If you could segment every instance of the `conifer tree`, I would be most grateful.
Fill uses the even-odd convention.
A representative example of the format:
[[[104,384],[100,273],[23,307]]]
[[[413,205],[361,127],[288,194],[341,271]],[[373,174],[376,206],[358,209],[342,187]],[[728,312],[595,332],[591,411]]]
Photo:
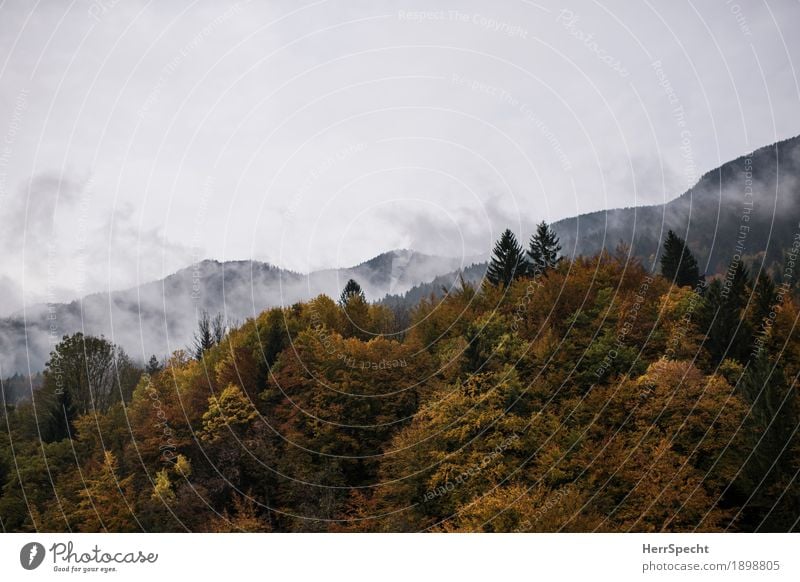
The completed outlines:
[[[744,319],[744,309],[748,301],[749,274],[740,261],[729,267],[724,279],[714,280],[708,289],[705,299],[705,305],[701,312],[701,331],[707,335],[705,345],[715,364],[726,358],[744,359],[749,351],[752,332],[749,322]]]
[[[157,373],[161,370],[161,365],[154,353],[148,361],[145,371],[151,376]]]
[[[515,279],[525,274],[528,269],[528,264],[524,257],[525,253],[510,229],[506,229],[495,245],[492,258],[489,263],[486,275],[487,280],[493,285],[502,285],[507,286]]]
[[[364,293],[360,285],[354,279],[350,279],[346,284],[339,298],[339,303],[343,308],[347,305],[350,299],[357,296],[361,298],[362,301],[366,301]]]
[[[673,231],[669,229],[663,248],[661,259],[661,271],[663,276],[678,286],[689,286],[693,288],[700,282],[701,278],[697,262],[683,239],[677,236]]]
[[[760,327],[773,309],[778,299],[775,284],[769,275],[762,271],[757,278],[754,288],[754,299],[752,319],[752,323],[754,327]]]
[[[212,323],[208,313],[206,311],[202,311],[198,320],[198,329],[194,336],[193,349],[196,360],[202,360],[203,353],[215,345],[214,335],[212,327]]]
[[[530,268],[531,274],[536,275],[543,274],[548,270],[555,267],[561,259],[559,253],[562,247],[559,243],[559,239],[556,234],[549,226],[546,222],[542,221],[537,227],[536,233],[531,237],[527,253],[530,264]]]

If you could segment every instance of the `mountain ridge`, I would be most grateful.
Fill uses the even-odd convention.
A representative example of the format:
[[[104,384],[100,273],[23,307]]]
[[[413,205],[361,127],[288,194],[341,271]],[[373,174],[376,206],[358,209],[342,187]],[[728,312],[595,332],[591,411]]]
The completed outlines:
[[[336,298],[348,279],[357,279],[370,301],[380,301],[406,313],[413,302],[456,285],[462,272],[468,282],[478,283],[487,267],[481,256],[462,258],[437,256],[406,249],[393,249],[351,267],[322,269],[304,274],[264,262],[245,259],[226,261],[205,259],[158,280],[119,291],[93,293],[67,303],[35,305],[0,320],[0,364],[4,374],[42,369],[52,344],[64,334],[80,331],[105,336],[121,345],[135,358],[143,360],[150,356],[143,347],[162,356],[191,342],[198,311],[221,312],[232,322],[255,315],[270,307],[292,304],[323,293]],[[685,239],[707,275],[723,272],[734,255],[760,267],[778,271],[784,253],[800,230],[800,135],[756,149],[703,174],[692,188],[666,203],[590,212],[556,221],[551,225],[560,238],[564,256],[592,255],[624,243],[634,255],[655,271],[662,241],[669,228]],[[751,203],[748,211],[744,205],[749,180]],[[742,243],[741,233],[745,226],[747,235]]]

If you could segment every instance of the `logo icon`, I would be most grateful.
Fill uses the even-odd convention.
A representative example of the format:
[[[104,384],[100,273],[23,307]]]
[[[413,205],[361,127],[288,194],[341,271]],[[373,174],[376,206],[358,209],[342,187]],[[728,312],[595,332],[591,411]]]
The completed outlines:
[[[20,562],[23,568],[27,570],[33,570],[40,566],[45,557],[45,549],[43,545],[37,542],[30,542],[23,546],[20,552]]]

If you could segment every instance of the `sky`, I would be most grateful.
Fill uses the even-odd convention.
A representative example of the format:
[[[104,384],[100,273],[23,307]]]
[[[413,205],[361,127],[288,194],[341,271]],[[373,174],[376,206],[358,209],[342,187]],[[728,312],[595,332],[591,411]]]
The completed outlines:
[[[468,258],[486,253],[506,226],[526,240],[535,223],[610,208],[662,203],[681,194],[705,172],[754,149],[800,133],[800,93],[794,62],[800,54],[800,3],[793,1],[528,2],[404,1],[139,2],[134,0],[0,1],[0,316],[34,303],[71,300],[89,293],[126,288],[159,278],[202,259],[256,259],[301,272],[357,264],[389,249],[407,248],[431,254]]]

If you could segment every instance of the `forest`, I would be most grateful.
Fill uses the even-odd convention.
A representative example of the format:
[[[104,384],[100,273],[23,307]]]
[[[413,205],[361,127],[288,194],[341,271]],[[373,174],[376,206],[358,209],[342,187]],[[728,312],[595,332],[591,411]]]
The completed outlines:
[[[564,257],[554,232],[542,222],[525,246],[507,229],[498,240],[482,284],[461,283],[420,300],[401,318],[390,305],[368,302],[357,281],[348,281],[339,298],[319,296],[307,302],[268,310],[236,326],[201,312],[194,346],[138,364],[107,339],[74,334],[60,339],[29,397],[5,398],[0,416],[0,520],[1,531],[94,532],[755,532],[800,530],[800,404],[797,381],[800,368],[796,271],[797,246],[785,250],[783,268],[771,272],[735,259],[724,273],[702,274],[688,244],[671,231],[664,240],[657,270],[648,269],[624,247],[592,256]]]

